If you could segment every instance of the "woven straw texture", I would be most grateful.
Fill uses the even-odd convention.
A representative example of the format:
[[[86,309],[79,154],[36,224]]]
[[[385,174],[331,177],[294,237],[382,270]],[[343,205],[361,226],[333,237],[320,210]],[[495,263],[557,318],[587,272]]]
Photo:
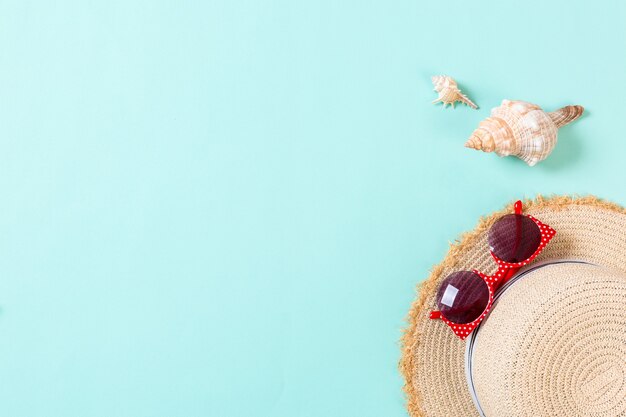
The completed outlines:
[[[515,283],[503,293],[492,313],[484,323],[476,337],[473,358],[474,387],[486,416],[509,417],[523,416],[544,417],[613,417],[626,415],[626,276],[623,272],[590,265],[569,263],[549,265],[534,270]]]
[[[408,325],[402,339],[402,356],[399,367],[404,377],[408,412],[413,417],[467,417],[478,416],[467,387],[464,364],[465,343],[458,338],[443,323],[428,319],[429,312],[436,308],[435,296],[439,283],[450,273],[458,270],[477,269],[489,274],[496,269],[488,250],[487,231],[501,215],[513,212],[513,204],[503,210],[481,220],[473,231],[461,237],[457,243],[453,244],[443,262],[435,267],[426,281],[418,287],[418,296],[412,305],[407,319]],[[537,260],[578,259],[626,272],[626,210],[616,205],[591,197],[576,198],[568,197],[538,198],[524,202],[525,212],[534,216],[556,229],[558,233]]]

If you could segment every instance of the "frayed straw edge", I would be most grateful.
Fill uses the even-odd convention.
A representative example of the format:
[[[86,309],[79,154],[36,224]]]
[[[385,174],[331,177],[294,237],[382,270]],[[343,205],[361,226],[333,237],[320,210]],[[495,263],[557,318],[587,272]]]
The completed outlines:
[[[420,335],[417,329],[418,320],[425,309],[427,299],[436,291],[440,276],[445,268],[453,268],[458,261],[458,257],[477,242],[478,238],[484,233],[502,216],[512,212],[514,203],[510,203],[503,210],[481,218],[474,230],[464,233],[453,243],[443,261],[432,269],[429,277],[416,288],[418,296],[413,302],[406,318],[408,325],[403,331],[403,335],[401,339],[401,358],[399,364],[399,369],[404,378],[405,382],[403,389],[406,395],[408,412],[411,417],[425,417],[421,404],[421,400],[418,392],[412,383],[413,376],[417,371],[414,355],[414,351],[418,343]],[[534,200],[528,199],[523,201],[524,210],[548,208],[559,211],[573,205],[592,206],[622,214],[626,214],[626,209],[616,204],[602,200],[593,196],[555,196],[545,197],[538,195]]]

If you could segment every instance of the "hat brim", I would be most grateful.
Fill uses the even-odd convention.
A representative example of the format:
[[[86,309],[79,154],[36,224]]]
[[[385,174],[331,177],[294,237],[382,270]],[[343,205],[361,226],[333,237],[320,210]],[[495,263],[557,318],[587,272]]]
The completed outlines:
[[[489,274],[497,268],[488,250],[487,233],[491,226],[503,215],[513,212],[513,203],[504,209],[482,219],[474,230],[461,236],[450,248],[448,253],[441,263],[434,267],[429,277],[418,286],[418,295],[412,305],[407,318],[408,324],[401,341],[402,355],[399,366],[405,380],[404,390],[407,396],[407,408],[411,417],[479,416],[467,386],[464,364],[465,343],[452,333],[442,322],[428,319],[430,311],[436,309],[435,295],[441,281],[453,271],[477,269]],[[524,201],[524,212],[533,215],[556,230],[557,235],[536,261],[543,261],[570,259],[583,261],[618,269],[626,273],[626,209],[594,197],[555,197],[545,198],[540,196],[535,199]]]

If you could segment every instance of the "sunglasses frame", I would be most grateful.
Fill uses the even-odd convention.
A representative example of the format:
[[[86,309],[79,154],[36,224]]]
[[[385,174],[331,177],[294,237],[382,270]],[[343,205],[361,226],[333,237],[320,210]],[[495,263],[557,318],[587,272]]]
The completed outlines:
[[[514,206],[515,208],[515,214],[523,215],[529,218],[538,226],[541,236],[540,244],[532,255],[524,261],[515,263],[509,263],[498,258],[490,248],[490,252],[498,267],[495,273],[491,275],[487,275],[475,269],[471,271],[479,276],[487,285],[489,292],[489,300],[486,307],[479,317],[469,323],[456,323],[449,320],[439,311],[433,311],[429,314],[431,319],[440,319],[463,341],[483,320],[492,308],[496,290],[504,283],[510,279],[520,268],[529,264],[540,254],[556,233],[554,229],[548,225],[543,223],[531,215],[522,213],[522,201],[517,201]]]

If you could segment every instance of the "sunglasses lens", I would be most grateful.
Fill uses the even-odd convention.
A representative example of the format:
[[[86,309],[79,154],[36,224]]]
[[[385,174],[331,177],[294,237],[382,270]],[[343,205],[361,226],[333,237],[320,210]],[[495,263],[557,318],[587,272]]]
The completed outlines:
[[[526,216],[517,214],[508,214],[499,219],[492,227],[489,233],[488,240],[491,250],[499,259],[509,263],[516,263],[524,261],[531,257],[535,252],[539,246],[541,241],[541,233],[539,228],[535,222]]]
[[[486,284],[480,276],[473,272],[469,271],[460,271],[450,275],[444,280],[439,289],[437,296],[438,307],[441,312],[449,321],[460,324],[464,324],[469,323],[477,319],[487,307],[489,300],[489,290]]]

